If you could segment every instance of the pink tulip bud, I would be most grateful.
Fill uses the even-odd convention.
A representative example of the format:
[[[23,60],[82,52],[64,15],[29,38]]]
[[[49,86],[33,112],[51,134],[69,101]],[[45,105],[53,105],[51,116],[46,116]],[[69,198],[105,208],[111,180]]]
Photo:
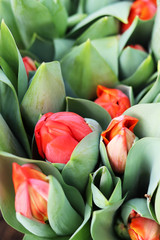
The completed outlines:
[[[74,149],[81,140],[87,135],[92,132],[91,128],[89,127],[84,118],[83,118],[77,114],[70,112],[61,112],[57,113],[47,113],[43,115],[36,125],[35,130],[35,138],[37,145],[39,153],[43,158],[45,158],[49,161],[55,163],[61,163],[66,164],[69,160],[72,153]]]
[[[31,58],[27,57],[25,57],[22,59],[26,70],[27,76],[28,76],[30,71],[36,71],[37,68],[36,67],[34,62]]]
[[[17,163],[13,163],[13,167],[12,176],[16,196],[15,197],[15,208],[16,212],[17,212],[28,218],[37,220],[44,224],[47,219],[48,219],[47,208],[48,197],[49,189],[49,184],[47,178],[39,169],[36,165],[32,164],[26,164],[22,166],[18,165]]]
[[[101,135],[106,146],[106,148],[110,163],[114,171],[120,174],[123,174],[125,167],[128,153],[134,142],[136,137],[133,132],[133,127],[137,124],[138,120],[138,119],[129,116],[123,115],[113,119],[108,127]]]

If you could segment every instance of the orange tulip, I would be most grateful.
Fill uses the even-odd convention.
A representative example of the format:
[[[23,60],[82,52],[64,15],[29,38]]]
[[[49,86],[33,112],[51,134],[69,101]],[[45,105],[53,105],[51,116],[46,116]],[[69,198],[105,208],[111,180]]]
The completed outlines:
[[[121,175],[124,171],[125,167],[128,153],[134,142],[136,137],[133,132],[133,130],[138,121],[136,118],[124,115],[114,118],[111,122],[108,127],[101,135],[106,146],[106,150],[108,155],[109,160],[113,170]]]
[[[27,57],[25,57],[22,59],[26,70],[27,76],[28,76],[30,71],[36,71],[37,68],[36,67],[34,62],[31,58]]]
[[[143,48],[144,47],[138,44],[134,44],[136,45],[127,45],[130,47],[135,49],[140,50],[145,52],[146,50]]]
[[[134,240],[159,240],[160,238],[160,226],[153,220],[149,219],[139,216],[131,219],[131,221],[128,226],[128,231],[131,239]]]
[[[16,197],[15,195],[15,209],[17,213],[19,213],[28,218],[37,220],[44,224],[47,219],[48,219],[47,208],[48,197],[49,189],[49,184],[46,175],[44,175],[36,165],[32,164],[26,164],[22,166],[18,165],[17,163],[13,163],[13,167],[12,176]]]
[[[131,7],[130,12],[128,19],[128,23],[126,24],[122,23],[121,27],[121,31],[122,33],[126,31],[129,28],[133,21],[136,16],[137,16],[142,20],[148,20],[153,18],[155,14],[157,9],[156,2],[153,0],[154,1],[148,0],[137,0],[135,1],[134,1]]]
[[[105,109],[110,114],[111,118],[117,117],[121,115],[126,109],[130,107],[130,102],[128,97],[121,91],[117,89],[112,89],[104,87],[105,86],[98,85],[97,88],[97,94],[98,98],[95,100],[95,104],[96,103]]]
[[[35,138],[37,145],[39,153],[42,157],[47,159],[49,161],[55,163],[61,163],[66,164],[69,160],[72,153],[74,149],[81,140],[87,135],[93,131],[91,129],[82,117],[75,113],[69,112],[60,112],[58,113],[48,113],[43,115],[36,125],[35,130]]]

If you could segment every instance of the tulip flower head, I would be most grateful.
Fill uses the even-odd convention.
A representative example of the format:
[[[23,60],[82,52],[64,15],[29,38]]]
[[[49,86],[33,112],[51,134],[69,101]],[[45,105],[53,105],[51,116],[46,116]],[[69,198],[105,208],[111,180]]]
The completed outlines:
[[[31,58],[27,57],[25,57],[22,59],[26,70],[27,76],[29,76],[29,72],[32,71],[36,71],[37,68],[36,67],[34,62]]]
[[[74,149],[81,140],[87,135],[92,132],[91,128],[89,127],[84,118],[83,118],[77,114],[70,112],[59,112],[57,113],[48,113],[43,115],[36,125],[35,130],[35,138],[40,156],[44,158],[53,163],[61,163],[66,164],[69,160],[72,153]]]
[[[47,210],[47,205],[49,189],[49,184],[47,178],[36,165],[32,164],[25,164],[21,166],[16,163],[13,163],[12,177],[15,191],[15,208],[16,212],[21,214],[27,218],[37,220],[44,224],[47,219],[48,219]]]
[[[122,33],[126,31],[129,28],[133,21],[136,16],[137,16],[142,20],[148,20],[153,18],[156,12],[157,8],[156,3],[155,1],[147,0],[138,0],[134,1],[131,7],[130,12],[128,19],[128,23],[126,24],[122,23],[121,27],[121,31]]]
[[[128,153],[134,142],[136,137],[134,133],[133,134],[133,130],[138,121],[136,118],[125,115],[122,115],[118,117],[113,119],[112,120],[108,127],[101,135],[103,139],[111,166],[112,168],[116,173],[123,174],[125,167]]]
[[[120,90],[116,89],[112,89],[104,87],[105,86],[98,85],[97,88],[97,94],[98,98],[95,101],[95,103],[99,105],[105,109],[110,114],[111,118],[117,117],[121,115],[124,111],[130,107],[130,102],[128,97]]]
[[[144,47],[138,44],[134,44],[136,45],[128,45],[129,47],[142,51],[146,52],[144,51],[147,51],[143,48]]]
[[[136,216],[128,217],[130,218],[128,226],[128,230],[130,238],[133,240],[159,240],[160,238],[160,226],[153,220],[146,218],[142,217],[138,214],[134,215]]]

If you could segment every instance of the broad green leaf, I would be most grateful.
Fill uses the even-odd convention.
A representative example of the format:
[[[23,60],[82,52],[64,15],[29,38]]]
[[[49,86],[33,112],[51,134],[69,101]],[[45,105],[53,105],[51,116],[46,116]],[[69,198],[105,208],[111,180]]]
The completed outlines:
[[[108,206],[109,205],[109,201],[107,199],[99,189],[93,184],[92,183],[92,187],[93,201],[94,203],[97,207],[102,209]]]
[[[15,20],[15,17],[13,13],[11,5],[11,1],[9,0],[0,0],[0,22],[1,22],[3,18],[4,20],[11,31],[13,35],[17,45],[18,45],[19,48],[22,48],[23,47],[23,43],[20,35],[19,30],[17,26],[17,24]]]
[[[156,80],[153,85],[148,88],[150,88],[149,90],[139,102],[139,103],[143,104],[141,103],[149,103],[154,102],[156,97],[159,93],[160,83],[160,73],[158,73],[158,76]]]
[[[22,145],[28,155],[30,156],[30,148],[28,140],[23,124],[20,112],[18,100],[17,95],[13,86],[11,83],[2,71],[0,69],[0,111],[3,117],[8,125],[15,136],[19,141]]]
[[[6,75],[10,80],[14,87],[16,91],[18,96],[19,102],[21,102],[24,95],[27,89],[28,85],[28,81],[26,71],[21,57],[17,47],[14,39],[10,31],[3,21],[2,21],[1,25],[0,38],[0,54],[1,58],[0,63],[2,68]]]
[[[132,24],[127,31],[126,31],[122,34],[120,38],[119,49],[119,54],[125,46],[131,44],[136,44],[138,43],[147,48],[148,48],[148,42],[150,41],[152,30],[153,25],[154,21],[154,18],[153,18],[149,20],[142,20],[137,16],[136,16]],[[142,33],[143,31],[143,35]]]
[[[147,82],[150,77],[153,73],[155,68],[154,63],[154,61],[151,55],[147,55],[149,56],[141,63],[136,71],[131,76],[127,78],[120,82],[123,84],[125,84],[133,87],[133,89],[137,92],[139,92],[141,88],[145,87],[144,86]]]
[[[151,48],[153,52],[156,59],[157,60],[159,60],[160,58],[160,44],[158,40],[160,36],[159,22],[160,16],[160,8],[159,1],[157,1],[158,5],[157,3],[157,11],[153,27],[152,33],[151,44]]]
[[[134,134],[140,138],[147,137],[160,137],[159,121],[158,121],[160,114],[160,103],[149,103],[147,104],[138,104],[126,110],[123,114],[124,115],[128,115],[136,118],[139,120],[137,124],[134,129]],[[149,114],[150,113],[152,114]]]
[[[98,10],[95,12],[91,14],[73,28],[70,33],[69,36],[73,36],[71,35],[74,34],[82,28],[86,26],[90,23],[97,19],[98,18],[105,16],[112,16],[116,18],[125,23],[127,23],[127,20],[131,4],[132,3],[128,2],[124,1],[125,2],[118,2],[110,5]],[[118,10],[121,9],[121,11]]]
[[[113,177],[114,175],[114,173],[110,164],[108,156],[105,145],[101,136],[100,143],[100,154],[103,165],[107,167],[107,168],[110,172]]]
[[[65,92],[60,66],[58,62],[51,62],[49,63],[42,63],[36,72],[28,89],[24,97],[21,105],[21,109],[24,120],[28,127],[33,131],[35,125],[38,120],[40,114],[44,114],[48,112],[53,112],[62,111],[64,107]]]
[[[28,234],[24,236],[23,240],[44,240],[43,236],[42,238],[34,235],[33,235]],[[45,240],[69,240],[69,237],[56,237],[46,238],[45,236]]]
[[[107,36],[114,35],[118,34],[119,28],[119,21],[112,17],[108,17],[106,16],[102,18],[101,18],[94,23],[88,28],[77,38],[76,43],[76,44],[80,44],[86,41],[87,41],[87,39],[93,40],[94,39],[102,38]]]
[[[122,52],[119,59],[120,75],[121,79],[124,79],[129,77],[134,74],[134,73],[141,64],[148,56],[148,54],[146,52],[139,50],[133,48],[128,46]]]
[[[90,14],[90,13],[94,12],[99,9],[106,7],[106,6],[115,2],[117,1],[115,0],[104,0],[98,1],[90,0],[86,0],[85,7],[86,12]]]
[[[66,183],[75,187],[82,192],[84,191],[88,180],[89,175],[94,169],[96,165],[98,160],[99,146],[99,133],[96,131],[91,133],[81,140],[74,150],[69,161],[63,169],[62,174],[63,177]]]
[[[52,16],[47,7],[43,5],[40,1],[32,0],[26,0],[28,1],[22,0],[11,0],[13,12],[15,16],[17,24],[18,27],[25,46],[27,49],[30,45],[30,43],[34,33],[35,33],[45,39],[51,40],[56,33],[55,27],[53,21]]]
[[[158,221],[159,224],[160,222],[160,210],[159,206],[160,202],[160,184],[158,184],[158,187],[156,192],[155,201],[155,211],[156,217]]]
[[[64,35],[67,27],[67,13],[65,8],[61,2],[61,0],[54,1],[52,0],[47,0],[49,1],[44,0],[40,0],[41,3],[47,8],[50,13],[52,17],[53,24],[55,25],[56,31],[58,36],[61,37]]]
[[[25,156],[25,155],[24,151],[19,143],[11,131],[7,124],[3,118],[1,114],[0,115],[0,130],[1,128],[0,135],[0,151],[8,152],[19,156]]]
[[[19,213],[16,213],[17,220],[29,231],[35,235],[37,236],[50,238],[56,236],[56,235],[49,225],[50,224],[44,224],[37,221],[32,220],[28,218],[27,218]]]
[[[79,13],[74,14],[69,17],[68,18],[68,28],[74,27],[74,26],[80,22],[85,18],[86,18],[87,14],[83,13],[79,12],[81,13],[77,12]]]
[[[126,202],[122,207],[121,214],[123,221],[125,224],[126,226],[128,223],[128,218],[132,210],[134,210],[138,213],[143,217],[149,218],[152,219],[152,218],[149,212],[147,205],[147,200],[142,198],[135,198],[133,199],[132,199]]]
[[[92,239],[95,240],[100,240],[98,239],[105,240],[107,239],[112,240],[118,240],[118,238],[115,234],[114,227],[114,217],[117,210],[121,205],[123,202],[123,200],[122,200],[118,202],[117,203],[102,210],[98,210],[93,212],[92,220],[91,225],[91,231]]]
[[[72,207],[67,199],[63,190],[60,184],[53,176],[49,176],[49,183],[50,185],[49,190],[48,209],[48,216],[49,222],[53,230],[59,235],[68,235],[73,233],[78,227],[82,222],[82,218],[78,214]],[[54,199],[54,203],[56,204],[53,204],[53,198]]]
[[[34,34],[29,47],[29,48],[26,50],[30,52],[29,53],[33,54],[34,58],[40,62],[46,62],[53,61],[55,52],[54,45],[53,41],[49,41],[40,37],[36,34]]]
[[[160,163],[159,161],[159,157],[160,139],[158,138],[145,137],[135,143],[133,147],[130,150],[127,159],[124,175],[123,187],[123,191],[124,193],[128,192],[128,197],[134,196],[135,197],[144,197],[144,194],[148,194],[151,198],[155,190],[160,179],[159,172]]]
[[[56,38],[58,39],[54,39],[55,51],[55,58],[56,60],[60,60],[62,59],[64,55],[68,53],[72,47],[74,43],[74,40],[68,39]]]
[[[116,50],[113,50],[113,56],[111,58],[104,56],[104,49],[102,49],[100,45],[102,44],[107,48],[109,41],[113,49],[115,45],[115,40],[112,44],[111,40],[106,39],[106,45],[105,40],[95,40],[100,41],[98,46],[97,42],[93,42],[93,43],[89,40],[79,46],[75,47],[62,59],[61,63],[62,69],[62,73],[64,78],[68,83],[75,94],[79,97],[85,98],[92,99],[96,97],[96,89],[98,84],[104,85],[110,87],[115,86],[118,82],[116,74],[112,68],[117,65],[116,61],[113,66],[110,66],[115,58]]]
[[[111,120],[111,118],[108,112],[97,104],[91,101],[83,99],[75,98],[71,98],[67,97],[66,100],[66,111],[74,112],[80,115],[85,118],[90,118],[95,120],[99,123],[103,130],[105,130],[110,122]]]

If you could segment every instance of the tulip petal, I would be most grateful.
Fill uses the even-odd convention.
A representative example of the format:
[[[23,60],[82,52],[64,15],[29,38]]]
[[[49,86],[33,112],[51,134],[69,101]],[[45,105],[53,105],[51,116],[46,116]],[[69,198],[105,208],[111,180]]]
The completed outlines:
[[[69,160],[72,153],[74,149],[78,143],[72,136],[68,135],[66,136],[62,136],[58,137],[51,142],[47,144],[45,155],[46,153],[46,159],[51,162],[56,163],[62,163],[66,164]]]
[[[28,218],[32,219],[32,215],[31,211],[30,200],[28,189],[28,184],[27,182],[23,182],[18,188],[17,192],[16,193],[15,202],[15,206],[16,212],[17,212]]]

